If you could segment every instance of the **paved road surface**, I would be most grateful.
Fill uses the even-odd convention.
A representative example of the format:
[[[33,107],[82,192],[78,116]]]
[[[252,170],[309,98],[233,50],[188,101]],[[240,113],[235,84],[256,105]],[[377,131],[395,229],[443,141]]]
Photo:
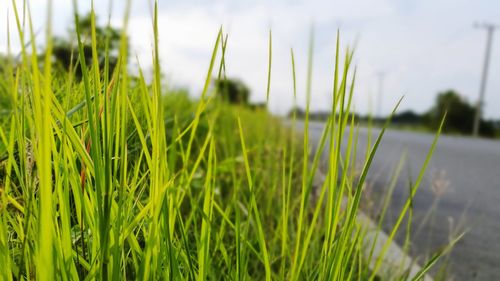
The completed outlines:
[[[466,235],[455,247],[449,259],[451,276],[449,280],[500,280],[500,141],[447,136],[441,136],[425,177],[414,201],[414,214],[412,256],[427,257],[437,248],[447,243],[451,229],[467,230]],[[391,130],[387,131],[376,155],[368,180],[372,185],[373,196],[382,194],[403,152],[407,152],[407,160],[398,184],[394,192],[393,201],[386,217],[387,222],[384,228],[389,229],[408,194],[408,179],[410,174],[415,179],[433,140],[434,135]],[[311,123],[310,128],[311,141],[318,142],[323,127],[323,123]],[[446,187],[444,194],[440,197],[436,210],[425,218],[436,197],[433,187]],[[367,129],[360,129],[359,146],[365,147],[368,134]],[[397,241],[401,244],[404,238],[402,232]],[[380,131],[374,129],[373,140]],[[424,220],[428,222],[416,232]],[[376,216],[376,210],[369,215]],[[357,152],[362,155],[363,149]]]

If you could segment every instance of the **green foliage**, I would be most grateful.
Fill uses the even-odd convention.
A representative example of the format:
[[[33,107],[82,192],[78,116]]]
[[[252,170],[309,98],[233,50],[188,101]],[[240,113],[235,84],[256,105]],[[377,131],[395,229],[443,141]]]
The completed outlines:
[[[439,124],[441,118],[447,111],[447,120],[444,127],[444,131],[451,132],[471,133],[473,124],[474,108],[457,93],[453,90],[449,90],[438,94],[435,105],[430,114],[430,123],[432,127],[436,128]]]
[[[236,79],[223,78],[215,80],[215,85],[218,94],[223,100],[227,101],[232,104],[248,104],[250,95],[250,91],[248,87],[241,81]]]
[[[118,62],[118,56],[122,31],[118,28],[114,28],[108,25],[104,27],[100,26],[96,26],[94,30],[96,39],[95,43],[97,51],[97,59],[100,69],[104,69],[107,60],[110,75],[115,68]],[[77,65],[79,59],[77,41],[75,29],[68,30],[68,38],[56,37],[54,39],[53,55],[58,67],[67,71],[71,67],[76,70],[76,76],[81,78],[82,74]],[[79,19],[78,26],[83,47],[83,56],[88,66],[92,66],[92,35],[91,14],[89,13]]]
[[[392,119],[393,123],[398,124],[398,123],[402,124],[413,125],[417,125],[421,123],[423,117],[417,113],[411,110],[408,110],[401,112],[394,115]]]
[[[9,93],[8,94],[9,88],[8,81],[14,78],[11,75],[11,71],[9,71],[9,67],[12,67],[12,60],[7,56],[0,54],[0,125],[4,121],[6,116],[11,113],[11,99]]]
[[[458,93],[453,90],[449,90],[444,92],[439,93],[436,99],[436,103],[432,110],[428,114],[428,121],[432,129],[436,129],[439,125],[443,115],[447,112],[447,119],[443,129],[446,132],[469,134],[472,132],[473,123],[475,112],[475,107],[461,97]],[[482,120],[481,119],[480,134],[484,136],[493,137],[495,133],[493,125],[489,122]]]

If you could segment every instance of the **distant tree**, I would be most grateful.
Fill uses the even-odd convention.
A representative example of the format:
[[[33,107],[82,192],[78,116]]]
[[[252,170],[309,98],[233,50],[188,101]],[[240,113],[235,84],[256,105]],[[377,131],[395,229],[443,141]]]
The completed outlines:
[[[453,90],[447,90],[447,91],[439,93],[436,99],[436,103],[429,115],[430,126],[434,129],[438,128],[442,118],[447,111],[446,122],[443,129],[444,132],[452,132],[469,133],[472,131],[474,111],[474,108],[457,93]]]
[[[109,72],[112,73],[118,61],[121,36],[121,30],[109,26],[103,27],[96,25],[95,29],[96,37],[96,42],[97,56],[100,68],[104,70],[105,59],[108,58],[109,68]],[[69,35],[68,38],[56,37],[54,39],[53,53],[55,61],[61,67],[66,70],[72,65],[75,66],[79,59],[77,36],[76,29],[74,28],[68,31]],[[79,18],[78,25],[83,46],[85,61],[89,67],[92,63],[92,37],[91,14],[89,13],[86,15]],[[77,76],[81,76],[81,72],[80,68],[76,68],[76,72]],[[108,48],[106,53],[106,44],[108,44]]]
[[[470,134],[472,131],[474,114],[475,110],[474,106],[464,99],[454,90],[447,90],[447,91],[439,93],[436,99],[436,103],[432,110],[429,112],[428,117],[429,124],[433,129],[437,129],[445,112],[448,112],[443,130],[445,132],[456,132],[464,134]],[[481,135],[490,137],[494,135],[495,131],[492,123],[481,120],[481,128],[480,133]]]
[[[495,125],[495,122],[490,120],[481,120],[480,123],[480,135],[487,137],[497,137],[499,132]]]
[[[258,102],[254,103],[250,103],[249,106],[252,110],[257,111],[262,110],[266,110],[267,108],[267,103],[263,102]]]
[[[215,85],[219,95],[222,99],[227,101],[233,104],[242,104],[247,105],[249,101],[250,91],[248,87],[241,81],[236,79],[231,79],[228,78],[224,79],[219,79],[215,81]]]
[[[287,114],[288,118],[293,118],[294,114],[298,119],[303,119],[305,116],[305,111],[300,108],[301,107],[295,106],[297,107],[293,107]]]
[[[9,88],[8,81],[10,77],[8,76],[13,74],[8,72],[9,66],[13,67],[13,63],[12,59],[7,56],[3,54],[0,54],[0,126],[3,120],[4,116],[8,113],[10,113],[11,107],[11,99],[12,95],[9,92]]]
[[[3,74],[5,71],[6,66],[8,62],[8,57],[0,53],[0,74]]]
[[[395,114],[392,118],[392,123],[397,123],[401,124],[414,125],[419,124],[423,122],[423,118],[422,115],[420,115],[411,110],[407,110],[400,113]]]

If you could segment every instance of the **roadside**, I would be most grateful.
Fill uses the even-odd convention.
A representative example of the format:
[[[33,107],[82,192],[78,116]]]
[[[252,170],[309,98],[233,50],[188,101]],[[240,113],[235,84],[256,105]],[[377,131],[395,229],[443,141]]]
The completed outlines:
[[[379,270],[379,276],[385,276],[390,280],[391,275],[398,276],[407,271],[407,279],[413,280],[422,269],[415,259],[411,257],[395,242],[390,240],[388,234],[384,232],[384,230],[378,228],[377,224],[370,217],[366,215],[360,210],[357,214],[357,222],[365,231],[362,251],[365,257],[372,255],[373,258],[370,263],[369,266],[372,271],[375,266],[375,261],[382,257],[383,261],[381,268]],[[319,169],[315,176],[315,182],[314,186],[316,189],[321,187],[326,178],[326,177]],[[426,274],[418,280],[433,281],[433,278]],[[387,252],[383,253],[385,243],[389,244]],[[371,253],[373,247],[373,252]]]
[[[442,261],[441,265],[446,266],[451,274],[449,278],[456,280],[500,280],[500,271],[498,264],[500,257],[499,233],[500,229],[497,219],[500,215],[500,211],[497,207],[500,199],[500,188],[497,175],[500,164],[500,142],[492,140],[445,136],[441,136],[420,189],[413,200],[413,220],[412,227],[415,231],[411,237],[411,255],[421,260],[429,257],[433,252],[449,242],[452,237],[466,230],[465,236],[458,242],[447,260]],[[433,138],[431,134],[405,132],[388,130],[373,161],[373,168],[368,177],[370,192],[375,196],[382,197],[387,191],[387,186],[391,179],[391,173],[403,154],[407,154],[407,158],[394,191],[391,202],[384,225],[386,231],[391,229],[397,215],[408,195],[408,184],[410,180],[415,180],[418,170],[422,164]],[[358,157],[364,156],[367,140],[370,135],[366,128],[359,128]],[[309,130],[311,142],[318,142],[324,123],[312,122]],[[405,238],[404,231],[395,237],[398,243],[404,243]],[[372,129],[371,140],[379,133],[379,129]],[[374,209],[369,216],[376,219],[378,210]],[[439,196],[439,202],[433,206]],[[434,268],[433,273],[437,273]]]

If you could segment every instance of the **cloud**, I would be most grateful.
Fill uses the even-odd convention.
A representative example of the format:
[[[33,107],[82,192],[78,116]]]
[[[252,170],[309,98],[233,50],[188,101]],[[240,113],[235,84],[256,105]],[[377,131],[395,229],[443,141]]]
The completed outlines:
[[[471,28],[475,20],[495,20],[500,18],[500,2],[489,0],[471,2],[467,0],[433,0],[411,1],[396,0],[320,1],[232,1],[217,0],[209,2],[185,1],[170,2],[164,1],[159,2],[159,24],[161,61],[163,70],[174,84],[189,87],[194,93],[199,92],[204,82],[214,42],[220,25],[229,33],[227,56],[227,70],[229,76],[240,78],[252,88],[254,100],[264,100],[267,80],[268,48],[268,31],[272,28],[273,38],[273,53],[270,109],[284,114],[292,104],[292,89],[290,49],[294,49],[297,69],[299,104],[304,104],[308,41],[311,25],[314,25],[315,35],[313,91],[312,107],[327,109],[331,91],[336,33],[340,27],[343,50],[358,40],[355,58],[357,69],[357,80],[355,97],[356,109],[366,113],[374,102],[378,89],[377,72],[385,72],[383,111],[388,113],[400,96],[405,95],[401,109],[414,109],[421,112],[430,108],[437,92],[451,88],[458,90],[472,102],[477,99],[485,42],[485,32]],[[146,1],[134,1],[129,28],[133,50],[138,56],[144,69],[150,67],[152,38],[151,9]],[[486,97],[485,116],[500,118],[500,79],[496,79],[500,74],[500,43],[494,41]],[[71,1],[55,0],[54,5],[54,31],[59,34],[64,33],[71,24]],[[30,1],[36,26],[43,26],[45,19],[44,0]],[[115,1],[112,23],[120,26],[124,9],[123,2]],[[107,1],[96,1],[96,8],[101,21],[106,19]],[[90,1],[79,1],[81,11],[88,10]],[[0,46],[5,46],[5,28],[0,33]]]

